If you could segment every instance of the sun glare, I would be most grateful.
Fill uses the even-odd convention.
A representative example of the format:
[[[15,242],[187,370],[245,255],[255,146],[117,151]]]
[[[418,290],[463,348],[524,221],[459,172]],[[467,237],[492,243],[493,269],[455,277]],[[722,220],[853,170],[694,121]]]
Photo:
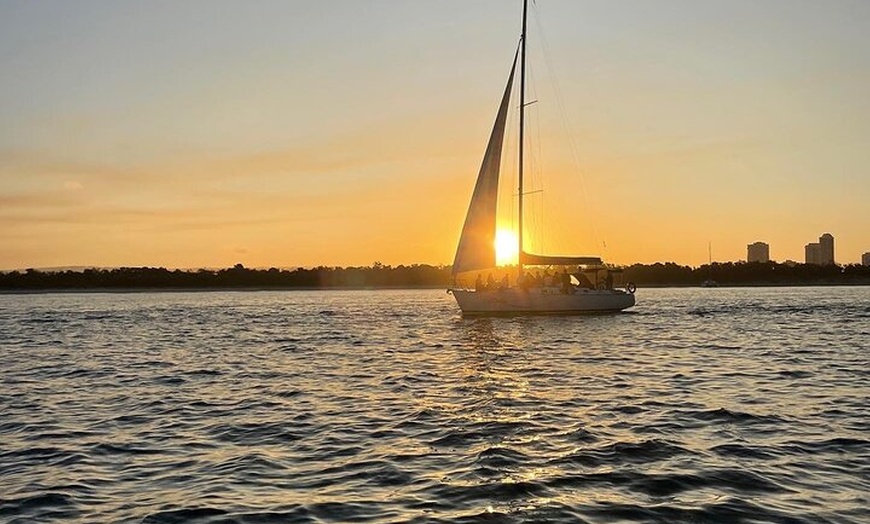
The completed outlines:
[[[518,238],[515,232],[505,229],[498,229],[496,233],[495,243],[496,255],[496,262],[498,266],[516,264],[518,260]]]

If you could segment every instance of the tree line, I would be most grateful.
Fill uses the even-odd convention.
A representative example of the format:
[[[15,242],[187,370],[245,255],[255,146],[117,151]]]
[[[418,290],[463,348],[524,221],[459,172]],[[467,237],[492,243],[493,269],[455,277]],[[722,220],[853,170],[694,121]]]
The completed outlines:
[[[391,266],[376,262],[371,267],[322,267],[287,269],[249,269],[240,264],[224,269],[174,270],[150,267],[53,271],[28,270],[0,273],[0,290],[149,289],[209,289],[380,288],[449,287],[452,283],[451,267],[420,264]],[[639,286],[697,286],[709,279],[723,286],[774,285],[870,285],[870,267],[858,265],[826,265],[732,262],[707,264],[696,268],[670,263],[636,264],[623,267],[623,283],[632,282]]]
[[[286,269],[251,269],[238,264],[230,268],[214,270],[210,269],[186,270],[149,267],[52,271],[29,270],[0,273],[0,289],[12,290],[43,289],[164,289],[261,288],[265,289],[306,288],[342,288],[447,286],[450,282],[450,267],[425,265],[391,266],[376,263],[368,267],[325,267]]]
[[[870,285],[870,267],[857,264],[841,265],[837,264],[825,265],[766,262],[731,262],[719,263],[715,262],[694,268],[673,263],[634,264],[625,268],[624,273],[625,279],[641,286],[697,286],[710,279],[721,286],[834,285]]]

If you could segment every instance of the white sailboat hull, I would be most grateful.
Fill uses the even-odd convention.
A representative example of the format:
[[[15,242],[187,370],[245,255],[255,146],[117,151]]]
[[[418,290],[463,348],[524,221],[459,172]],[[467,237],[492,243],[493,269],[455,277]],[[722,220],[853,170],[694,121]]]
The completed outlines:
[[[572,294],[562,293],[559,289],[537,288],[527,289],[509,288],[489,291],[478,291],[458,289],[451,290],[463,314],[467,316],[509,314],[575,314],[617,312],[636,305],[634,294],[618,290],[598,290],[578,289]]]

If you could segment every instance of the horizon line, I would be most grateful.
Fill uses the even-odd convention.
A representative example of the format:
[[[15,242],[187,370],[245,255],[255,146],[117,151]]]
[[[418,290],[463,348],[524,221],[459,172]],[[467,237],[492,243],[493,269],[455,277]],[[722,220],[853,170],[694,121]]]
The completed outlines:
[[[288,266],[246,266],[242,263],[225,266],[172,267],[156,265],[119,265],[115,266],[97,265],[76,265],[6,268],[0,269],[0,273],[5,273],[35,271],[44,273],[55,272],[95,270],[140,269],[160,269],[172,271],[184,271],[188,272],[204,270],[211,271],[217,271],[238,268],[248,270],[265,271],[276,269],[282,271],[308,270],[321,268],[342,269],[374,269],[379,266],[385,268],[391,268],[421,266],[428,266],[436,268],[450,268],[453,264],[436,264],[419,262],[395,264],[384,264],[377,261],[367,265],[331,265],[321,264],[308,266],[304,265]],[[635,265],[650,266],[658,264],[671,264],[695,269],[715,264],[760,263],[764,264],[769,263],[781,265],[820,265],[787,259],[783,261],[770,260],[766,262],[750,262],[741,258],[741,260],[713,261],[695,266],[690,264],[682,264],[675,261],[635,262],[628,264],[602,264],[606,266],[627,268]],[[863,265],[861,261],[853,262],[835,262],[831,265],[843,266],[852,265]],[[515,268],[516,264],[494,266],[489,269]]]

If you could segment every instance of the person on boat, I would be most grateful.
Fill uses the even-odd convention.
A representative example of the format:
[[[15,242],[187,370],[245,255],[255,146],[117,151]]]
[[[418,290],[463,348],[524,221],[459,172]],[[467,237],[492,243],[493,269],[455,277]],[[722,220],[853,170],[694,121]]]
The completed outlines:
[[[492,273],[489,273],[486,282],[486,288],[489,289],[495,289],[495,281],[492,275]]]
[[[500,289],[507,289],[509,286],[509,278],[507,274],[505,274],[501,280],[500,285]]]
[[[613,277],[610,271],[606,271],[605,277],[605,281],[606,289],[613,289]]]
[[[577,271],[579,272],[575,275],[578,281],[578,287],[583,288],[592,289],[593,285],[591,281],[586,274],[581,271]]]
[[[475,291],[483,291],[483,286],[484,286],[481,274],[479,273],[478,272],[475,282]]]
[[[560,277],[561,279],[561,292],[568,295],[571,289],[571,283],[570,276],[567,272],[567,269],[563,269],[563,272]]]

